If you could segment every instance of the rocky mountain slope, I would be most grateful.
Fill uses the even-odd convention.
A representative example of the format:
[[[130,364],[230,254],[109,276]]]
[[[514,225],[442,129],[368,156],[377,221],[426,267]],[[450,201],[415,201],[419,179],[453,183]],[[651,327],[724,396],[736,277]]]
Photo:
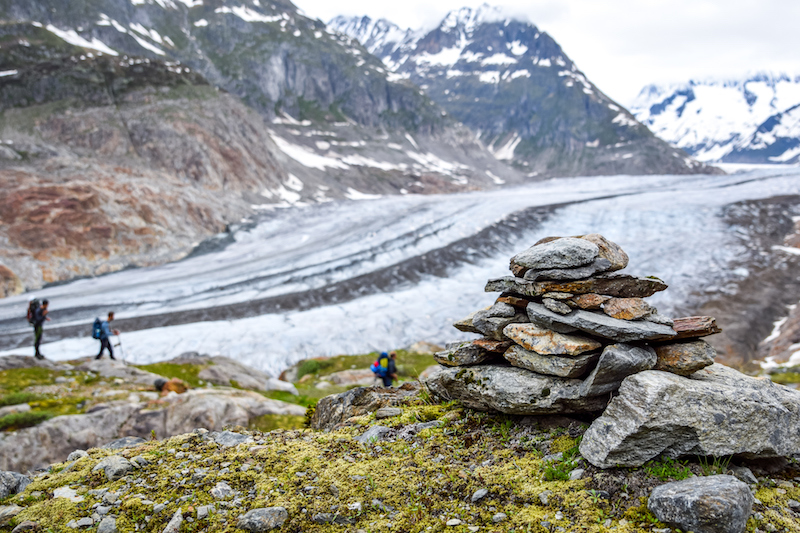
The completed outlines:
[[[79,276],[92,276],[128,267],[159,264],[185,257],[198,243],[261,210],[348,198],[356,200],[376,195],[470,190],[517,182],[522,178],[481,147],[472,134],[412,88],[381,79],[370,86],[386,98],[381,104],[372,93],[362,95],[381,109],[372,113],[356,103],[351,114],[343,99],[341,111],[319,111],[317,96],[309,93],[301,108],[275,106],[253,93],[238,91],[244,100],[262,111],[258,114],[234,95],[211,84],[193,68],[139,44],[149,42],[120,31],[119,43],[105,34],[117,26],[92,11],[115,7],[83,4],[83,10],[56,10],[83,31],[83,36],[63,25],[44,3],[11,3],[0,6],[5,20],[27,18],[29,22],[8,22],[0,30],[0,168],[2,174],[0,294],[6,295]],[[123,10],[156,28],[155,15],[186,16],[185,5],[166,7],[150,3],[129,6]],[[256,19],[241,29],[222,7],[216,17],[239,37],[260,32],[265,42],[278,37],[269,32],[272,23]],[[361,83],[363,78],[352,73],[363,50],[330,43],[325,47],[339,53],[344,68]],[[236,88],[206,68],[211,77],[236,92]],[[76,20],[98,17],[88,30]],[[127,49],[154,57],[126,56]]]
[[[498,159],[511,162],[531,175],[579,175],[712,172],[712,170],[656,138],[625,109],[592,84],[564,52],[555,40],[532,24],[504,15],[500,9],[484,5],[476,9],[464,8],[450,12],[435,29],[428,31],[404,30],[386,20],[373,21],[368,17],[336,17],[328,23],[330,27],[359,40],[370,52],[381,58],[395,79],[408,79],[419,85],[431,99],[476,132]]]
[[[740,79],[722,80],[692,80],[683,84],[661,86],[651,85],[644,88],[630,107],[637,119],[649,127],[656,135],[701,161],[710,162],[771,164],[777,163],[792,164],[800,162],[800,77],[783,74],[762,73]]]

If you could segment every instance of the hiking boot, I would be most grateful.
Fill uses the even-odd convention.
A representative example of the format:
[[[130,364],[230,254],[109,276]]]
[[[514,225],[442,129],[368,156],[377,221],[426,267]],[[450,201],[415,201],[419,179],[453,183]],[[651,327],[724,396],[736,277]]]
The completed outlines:
[[[44,358],[46,357],[41,354],[35,354],[35,356],[34,357],[39,360],[41,360],[46,359]]]

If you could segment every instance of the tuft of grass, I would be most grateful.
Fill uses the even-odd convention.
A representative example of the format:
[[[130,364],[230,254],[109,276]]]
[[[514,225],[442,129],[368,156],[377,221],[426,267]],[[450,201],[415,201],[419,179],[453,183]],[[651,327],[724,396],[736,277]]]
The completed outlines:
[[[687,478],[691,475],[691,471],[687,465],[687,461],[680,462],[672,458],[667,457],[662,459],[649,461],[642,467],[650,476],[655,477],[663,481],[678,480],[682,480]]]
[[[266,414],[251,420],[249,424],[249,429],[258,431],[267,432],[279,429],[300,429],[305,428],[306,416],[282,415],[274,415]]]
[[[781,372],[779,373],[774,373],[769,376],[772,381],[779,384],[793,384],[800,383],[800,373],[796,372]]]
[[[727,470],[733,456],[713,457],[715,456],[698,456],[698,461],[704,476],[717,475],[724,474]]]
[[[26,412],[11,413],[0,418],[0,431],[12,431],[34,426],[53,417],[55,415],[46,411],[24,411]]]
[[[33,402],[42,399],[41,395],[28,392],[14,392],[6,395],[0,396],[0,407],[6,406],[23,404]]]
[[[203,385],[198,377],[198,373],[204,369],[208,365],[179,364],[165,363],[157,363],[146,365],[135,365],[137,368],[169,378],[178,378],[188,383],[193,387],[199,387]]]

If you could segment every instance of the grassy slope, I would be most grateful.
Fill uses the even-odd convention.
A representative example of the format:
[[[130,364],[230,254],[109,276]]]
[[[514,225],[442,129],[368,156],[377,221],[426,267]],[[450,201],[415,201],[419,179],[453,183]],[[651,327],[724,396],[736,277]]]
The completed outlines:
[[[352,440],[374,421],[373,414],[359,418],[353,427],[330,433],[279,430],[268,433],[252,432],[255,443],[224,449],[198,434],[188,434],[122,451],[125,457],[143,456],[150,464],[117,481],[107,482],[102,472],[91,473],[91,468],[112,451],[96,449],[69,469],[63,463],[35,480],[22,494],[5,501],[26,507],[14,521],[35,520],[47,531],[69,531],[66,522],[89,515],[100,497],[87,494],[88,489],[108,489],[119,494],[121,505],[115,509],[118,531],[162,531],[178,508],[186,519],[181,531],[236,531],[236,518],[253,507],[285,506],[290,518],[280,531],[344,531],[343,526],[314,524],[311,519],[315,514],[333,512],[354,520],[353,527],[369,531],[468,531],[467,526],[479,526],[486,531],[546,531],[541,522],[572,531],[602,532],[614,526],[619,532],[644,531],[661,526],[646,508],[646,494],[655,484],[686,475],[686,467],[675,463],[657,463],[641,469],[622,469],[599,472],[589,467],[587,478],[573,482],[557,479],[576,465],[569,460],[546,464],[542,454],[562,451],[568,458],[576,446],[582,429],[523,424],[519,417],[494,416],[463,409],[454,403],[435,404],[418,397],[403,407],[403,415],[380,423],[397,428],[418,421],[441,420],[441,427],[421,431],[414,439],[364,444]],[[781,512],[789,499],[800,499],[800,488],[783,480],[764,480],[755,493],[762,504],[756,508],[764,520],[750,519],[748,531],[767,524],[797,532],[800,521]],[[208,491],[223,480],[243,496],[237,503],[215,502]],[[589,489],[602,488],[608,475],[628,481],[607,500]],[[64,486],[73,487],[86,498],[80,504],[50,497],[54,489]],[[197,507],[216,503],[216,511],[203,520],[197,520]],[[490,492],[484,500],[471,504],[471,494],[483,487]],[[191,480],[195,468],[207,468],[208,476],[197,482]],[[503,512],[508,519],[495,525],[491,517]],[[446,527],[445,520],[462,519],[460,527]],[[153,503],[167,505],[158,515],[152,512]],[[362,511],[348,510],[346,505],[362,502]],[[393,510],[381,510],[373,501],[378,500]],[[539,496],[545,491],[551,491],[545,505]],[[339,496],[333,496],[330,486],[338,488]],[[699,473],[697,463],[687,467]],[[176,451],[187,455],[178,459]]]

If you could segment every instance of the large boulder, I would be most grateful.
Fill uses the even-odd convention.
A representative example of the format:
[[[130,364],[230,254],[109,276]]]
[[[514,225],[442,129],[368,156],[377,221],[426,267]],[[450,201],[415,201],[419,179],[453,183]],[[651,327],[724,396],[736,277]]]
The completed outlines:
[[[208,365],[198,373],[198,378],[217,385],[228,386],[234,385],[245,389],[265,391],[282,391],[297,395],[298,393],[294,385],[271,376],[263,372],[240,363],[227,357],[221,356],[203,358]]]
[[[592,412],[604,409],[607,400],[603,397],[581,397],[579,393],[580,380],[540,375],[525,369],[509,366],[486,365],[460,368],[445,368],[429,377],[424,383],[433,394],[443,400],[459,400],[467,407],[483,411],[497,411],[510,414],[529,415]]]
[[[655,488],[648,501],[648,508],[660,521],[682,530],[697,533],[743,533],[754,502],[754,498],[748,486],[731,475],[716,475],[705,477],[697,477],[665,484]]]
[[[36,426],[9,433],[0,433],[0,469],[27,471],[65,460],[72,450],[96,447],[126,436],[149,438],[154,430],[159,439],[190,432],[195,428],[202,427],[211,430],[221,430],[224,426],[247,425],[251,419],[268,414],[302,416],[306,410],[300,406],[265,398],[256,392],[239,390],[195,389],[179,395],[172,395],[162,399],[160,407],[155,408],[146,402],[117,401],[91,413],[55,417]]]
[[[633,341],[667,339],[674,337],[675,333],[669,326],[658,324],[644,320],[638,321],[632,321],[616,319],[601,313],[577,309],[568,315],[562,315],[554,313],[541,304],[531,302],[526,309],[531,322],[545,328],[558,330],[571,329],[581,331],[618,342],[629,342]]]
[[[767,380],[749,377],[723,365],[714,364],[687,377],[655,370],[644,371],[628,377],[623,381],[618,394],[610,403],[604,413],[591,424],[580,443],[580,453],[591,463],[600,468],[619,466],[636,467],[660,455],[675,457],[686,455],[721,456],[738,455],[751,458],[788,456],[800,451],[800,393]]]
[[[117,378],[122,379],[128,382],[136,383],[152,387],[156,379],[162,378],[162,376],[131,366],[120,360],[104,359],[96,359],[92,358],[76,366],[75,370],[86,372],[92,372],[106,378]]]
[[[352,389],[342,393],[324,397],[317,404],[310,422],[310,428],[329,431],[340,425],[344,425],[350,418],[374,412],[383,407],[393,407],[398,406],[408,399],[417,395],[420,390],[419,384],[408,382],[397,388],[369,387]]]

